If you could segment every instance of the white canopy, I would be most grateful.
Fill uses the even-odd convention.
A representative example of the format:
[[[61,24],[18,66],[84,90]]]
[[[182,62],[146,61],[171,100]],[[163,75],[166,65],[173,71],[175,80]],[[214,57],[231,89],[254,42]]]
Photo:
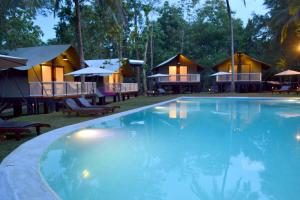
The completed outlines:
[[[17,57],[8,56],[4,55],[0,55],[0,70],[5,69],[11,68],[15,67],[26,66],[27,60],[28,59],[25,59]]]
[[[282,72],[281,72],[277,74],[274,75],[276,76],[291,76],[300,75],[300,72],[292,70],[287,70]]]
[[[165,77],[169,77],[170,75],[158,73],[159,74],[154,74],[150,76],[147,77],[149,78],[154,78]]]
[[[219,72],[209,75],[212,76],[218,76],[225,75],[229,75],[232,73],[228,72]]]
[[[95,67],[86,67],[88,68],[79,69],[81,70],[74,71],[70,73],[64,74],[67,75],[74,75],[72,76],[86,75],[103,76],[108,76],[112,74],[114,72],[106,69]]]

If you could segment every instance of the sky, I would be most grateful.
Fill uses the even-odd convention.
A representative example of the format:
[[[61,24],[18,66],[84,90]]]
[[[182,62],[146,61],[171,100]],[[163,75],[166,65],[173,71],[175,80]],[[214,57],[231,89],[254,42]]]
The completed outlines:
[[[246,24],[248,20],[251,16],[253,13],[260,14],[264,14],[268,11],[267,10],[263,5],[264,0],[248,0],[246,1],[247,3],[245,7],[244,4],[242,0],[231,0],[231,4],[232,10],[236,12],[235,18],[236,17],[237,17],[243,20],[244,24]],[[44,34],[42,40],[46,42],[48,39],[55,38],[55,32],[53,28],[57,22],[57,18],[56,20],[51,13],[47,16],[47,17],[40,15],[36,17],[35,24],[39,26],[40,26]],[[171,3],[177,0],[169,0]]]

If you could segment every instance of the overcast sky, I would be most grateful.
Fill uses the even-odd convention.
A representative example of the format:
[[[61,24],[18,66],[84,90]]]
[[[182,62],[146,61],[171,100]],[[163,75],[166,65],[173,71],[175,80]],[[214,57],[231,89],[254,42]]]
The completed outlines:
[[[265,7],[263,5],[264,0],[247,0],[247,4],[245,8],[242,0],[231,0],[231,4],[232,10],[236,12],[236,17],[241,18],[244,22],[244,24],[246,24],[248,19],[250,18],[253,13],[260,14],[265,14],[267,11]],[[55,32],[53,28],[54,26],[57,22],[57,20],[53,18],[53,14],[49,14],[48,18],[43,16],[38,16],[36,20],[35,19],[35,24],[40,26],[44,34],[43,38],[42,38],[45,43],[48,39],[56,37],[55,36]],[[175,0],[170,0],[170,2],[173,2],[177,0]]]

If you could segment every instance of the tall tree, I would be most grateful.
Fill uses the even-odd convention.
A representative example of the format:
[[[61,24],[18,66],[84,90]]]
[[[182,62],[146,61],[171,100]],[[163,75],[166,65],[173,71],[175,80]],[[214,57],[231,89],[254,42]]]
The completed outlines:
[[[227,10],[228,17],[230,21],[230,30],[231,46],[231,72],[232,70],[231,91],[234,92],[235,92],[235,81],[234,79],[235,75],[234,70],[234,55],[235,51],[234,46],[234,30],[232,17],[232,13],[230,5],[229,0],[226,0]],[[246,1],[244,0],[243,1],[246,6]]]

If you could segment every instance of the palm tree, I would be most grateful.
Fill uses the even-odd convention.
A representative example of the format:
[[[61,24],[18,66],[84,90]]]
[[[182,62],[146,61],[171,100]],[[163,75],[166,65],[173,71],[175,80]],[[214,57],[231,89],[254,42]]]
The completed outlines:
[[[235,92],[235,88],[234,73],[234,52],[235,54],[234,45],[234,34],[233,25],[232,14],[230,5],[229,0],[226,0],[227,12],[230,23],[231,45],[231,71],[232,75],[231,86],[231,92]],[[246,4],[246,0],[243,0],[244,4],[245,6]]]
[[[230,23],[229,22],[230,27],[231,43],[231,69],[232,73],[231,88],[231,92],[234,92],[235,90],[234,72],[234,52],[235,54],[234,45],[234,31],[233,26],[232,13],[229,0],[226,0],[226,2],[227,12]],[[193,0],[194,5],[195,4],[199,2],[201,0]],[[244,5],[246,5],[246,0],[243,0]],[[296,0],[298,1],[300,0]]]
[[[288,33],[288,30],[291,25],[294,25],[295,27],[295,34],[296,32],[297,36],[300,36],[300,0],[288,0],[283,6],[283,8],[279,9],[274,12],[273,20],[272,21],[275,26],[278,26],[282,27],[280,35],[280,42],[283,43],[287,37]]]

